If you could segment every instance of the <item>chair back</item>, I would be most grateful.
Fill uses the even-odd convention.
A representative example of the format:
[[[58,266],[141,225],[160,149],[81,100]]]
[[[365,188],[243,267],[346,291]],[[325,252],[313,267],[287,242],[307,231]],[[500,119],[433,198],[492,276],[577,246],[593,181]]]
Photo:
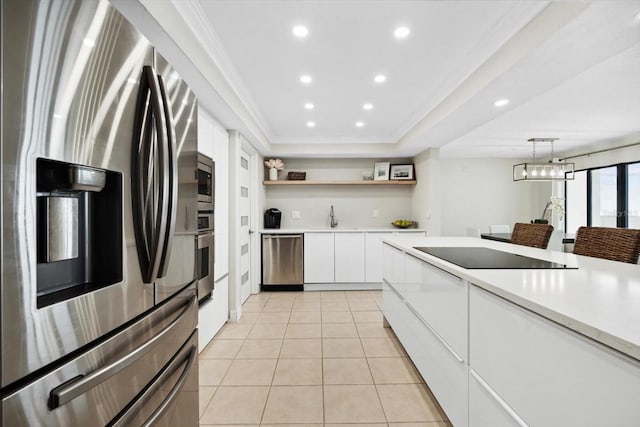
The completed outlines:
[[[573,254],[582,255],[635,264],[637,263],[640,252],[640,229],[632,229],[601,227],[581,227],[577,230]]]
[[[508,225],[489,225],[490,233],[510,233],[510,229]]]
[[[551,235],[554,226],[547,224],[536,224],[516,223],[514,226],[511,241],[514,244],[546,249]]]

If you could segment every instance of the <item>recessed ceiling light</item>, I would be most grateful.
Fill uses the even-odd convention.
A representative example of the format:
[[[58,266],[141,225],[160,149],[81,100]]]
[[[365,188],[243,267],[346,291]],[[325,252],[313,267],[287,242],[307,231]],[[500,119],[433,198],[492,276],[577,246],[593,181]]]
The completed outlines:
[[[315,122],[313,121],[309,121],[306,123],[307,127],[311,128],[315,127]]]
[[[309,102],[310,103],[305,103],[304,106],[305,109],[310,110],[314,109],[314,104]]]
[[[381,74],[374,76],[374,81],[377,83],[382,83],[386,81],[386,76]]]
[[[494,106],[499,107],[505,106],[510,103],[508,99],[501,99],[494,102]]]
[[[635,15],[635,19],[636,23],[640,23],[640,12],[639,12]]]
[[[91,39],[87,38],[83,39],[83,44],[86,46],[90,47],[94,47],[95,45],[95,41]]]
[[[364,122],[360,121],[359,121],[355,123],[355,126],[360,128],[364,126]]]
[[[302,75],[300,78],[300,82],[302,82],[304,84],[309,84],[313,81],[312,80],[311,76],[307,75]]]
[[[406,38],[410,33],[410,29],[407,27],[402,26],[395,29],[394,34],[395,37],[399,39]]]
[[[373,105],[370,103],[366,103],[363,105],[363,109],[366,110],[371,110],[373,109]]]
[[[308,34],[308,28],[302,25],[298,25],[293,27],[292,32],[295,37],[302,38],[306,37]]]
[[[54,118],[59,119],[63,117],[63,115],[58,113],[54,113],[53,116]]]
[[[137,79],[133,78],[129,78],[128,77],[127,82],[131,84],[136,84],[138,83]]]

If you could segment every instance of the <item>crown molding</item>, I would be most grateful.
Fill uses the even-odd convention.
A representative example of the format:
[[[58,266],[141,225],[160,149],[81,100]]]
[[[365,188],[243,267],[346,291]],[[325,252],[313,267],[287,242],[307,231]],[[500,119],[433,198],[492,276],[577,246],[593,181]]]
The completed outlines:
[[[228,55],[221,40],[209,22],[200,0],[171,0],[175,8],[185,21],[191,26],[193,34],[200,42],[203,48],[203,52],[206,53],[216,66],[223,77],[242,103],[260,130],[268,139],[270,143],[272,139],[272,133],[268,125],[266,120],[260,111],[234,65]]]

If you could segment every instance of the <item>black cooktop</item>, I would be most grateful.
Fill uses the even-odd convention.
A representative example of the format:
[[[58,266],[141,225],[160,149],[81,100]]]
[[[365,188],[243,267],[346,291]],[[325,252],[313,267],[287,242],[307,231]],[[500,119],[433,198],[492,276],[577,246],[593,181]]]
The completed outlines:
[[[413,247],[416,249],[464,268],[469,269],[577,269],[577,267],[571,267],[567,265],[500,251],[482,247]]]

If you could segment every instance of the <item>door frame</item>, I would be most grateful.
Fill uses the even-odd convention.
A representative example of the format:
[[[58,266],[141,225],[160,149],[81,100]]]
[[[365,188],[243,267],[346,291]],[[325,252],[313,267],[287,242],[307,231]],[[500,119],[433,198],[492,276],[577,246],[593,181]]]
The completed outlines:
[[[261,164],[261,157],[257,150],[237,131],[231,130],[229,134],[229,161],[230,165],[229,194],[230,199],[229,204],[230,209],[229,228],[230,239],[229,254],[229,317],[231,321],[238,321],[242,315],[240,252],[241,244],[240,231],[241,227],[240,220],[240,159],[242,150],[249,154],[250,190],[249,194],[250,202],[250,228],[253,232],[250,236],[250,265],[249,270],[250,290],[251,294],[259,293],[260,273],[260,243],[258,230],[259,220],[259,188],[260,183],[258,171]]]

